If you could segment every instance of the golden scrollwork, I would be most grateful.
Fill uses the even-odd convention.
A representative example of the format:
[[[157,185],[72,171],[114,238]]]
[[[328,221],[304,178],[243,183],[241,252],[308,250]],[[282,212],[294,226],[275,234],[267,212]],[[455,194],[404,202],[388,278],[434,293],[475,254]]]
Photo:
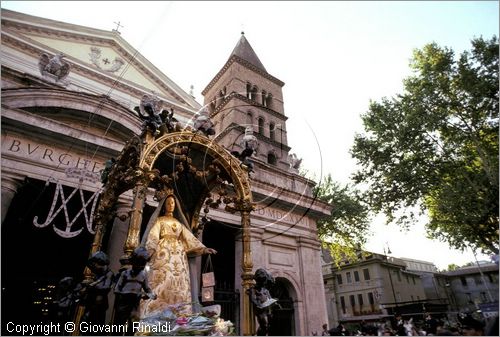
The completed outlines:
[[[235,185],[235,189],[241,199],[251,201],[251,194],[250,185],[248,181],[248,173],[240,166],[240,162],[235,158],[225,149],[220,145],[214,142],[202,134],[196,133],[189,131],[183,131],[181,132],[175,132],[166,134],[157,139],[152,143],[146,145],[139,166],[143,168],[152,169],[154,163],[160,154],[164,151],[174,148],[180,148],[187,144],[197,144],[203,147],[207,152],[207,154],[216,159],[218,164],[229,174]]]

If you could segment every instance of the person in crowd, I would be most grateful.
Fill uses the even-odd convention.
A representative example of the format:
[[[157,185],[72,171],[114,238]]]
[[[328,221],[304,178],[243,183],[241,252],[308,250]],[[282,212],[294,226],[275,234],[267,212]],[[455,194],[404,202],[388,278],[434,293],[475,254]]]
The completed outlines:
[[[322,331],[321,336],[329,336],[330,334],[328,330],[328,326],[327,323],[324,323],[322,326]]]

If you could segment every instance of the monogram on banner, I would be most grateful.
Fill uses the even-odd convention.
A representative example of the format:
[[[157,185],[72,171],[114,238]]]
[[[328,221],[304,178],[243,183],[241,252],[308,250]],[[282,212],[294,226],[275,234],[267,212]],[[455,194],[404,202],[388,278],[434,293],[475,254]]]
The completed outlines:
[[[72,190],[67,197],[64,192],[63,187],[59,181],[52,181],[56,183],[56,188],[54,194],[53,201],[46,219],[43,223],[38,223],[38,216],[33,217],[33,225],[39,228],[43,228],[52,224],[54,231],[60,236],[64,238],[71,238],[77,236],[83,231],[84,227],[76,229],[74,227],[77,220],[83,216],[88,233],[95,234],[93,223],[94,214],[98,199],[102,189],[98,189],[87,201],[80,185]],[[79,178],[80,182],[84,180],[94,180],[99,176],[88,172],[77,172],[74,169],[66,172],[69,177]],[[76,214],[71,220],[68,209],[68,204],[73,199],[72,206],[79,202],[81,206],[80,210]],[[65,224],[64,228],[53,220],[62,212],[64,213]],[[88,205],[92,205],[89,213],[88,209]],[[47,184],[51,181],[49,180]]]

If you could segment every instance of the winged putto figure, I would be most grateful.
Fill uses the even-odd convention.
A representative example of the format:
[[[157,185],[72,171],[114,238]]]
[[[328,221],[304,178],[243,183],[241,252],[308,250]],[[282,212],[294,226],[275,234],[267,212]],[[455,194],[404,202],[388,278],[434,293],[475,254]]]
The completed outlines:
[[[200,131],[206,135],[207,137],[215,134],[215,130],[214,128],[215,124],[210,119],[208,110],[205,108],[199,112],[194,121],[194,125],[193,125],[195,130]]]
[[[298,170],[302,162],[302,158],[298,158],[296,154],[294,153],[290,154],[289,153],[288,159],[289,165],[290,163],[290,168]]]
[[[163,122],[161,118],[159,110],[161,105],[160,100],[155,96],[146,94],[141,98],[140,106],[136,106],[134,109],[138,114],[143,121],[143,132],[150,130],[154,136],[160,135],[160,128]]]
[[[251,172],[253,171],[253,164],[249,157],[251,157],[258,147],[258,143],[257,139],[253,134],[253,129],[250,125],[245,128],[245,134],[241,140],[240,144],[243,148],[242,152],[234,151],[230,153],[240,160],[242,164],[246,166],[248,171]]]

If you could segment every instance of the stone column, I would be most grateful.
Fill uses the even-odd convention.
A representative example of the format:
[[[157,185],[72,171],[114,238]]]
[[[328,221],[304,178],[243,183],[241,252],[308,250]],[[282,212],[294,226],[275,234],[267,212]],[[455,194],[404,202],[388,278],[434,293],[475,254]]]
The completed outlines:
[[[129,213],[132,205],[132,200],[126,198],[121,196],[116,204],[116,215],[114,219],[112,228],[110,233],[108,245],[108,251],[107,253],[110,260],[110,268],[116,275],[121,266],[120,259],[124,253],[123,249],[127,234],[130,221],[130,217]],[[109,308],[106,314],[106,322],[112,323],[112,315],[114,308],[115,296],[112,288],[108,295]]]
[[[8,175],[2,174],[1,183],[1,224],[4,220],[13,198],[17,192],[17,189],[22,185],[23,179],[19,178],[15,178]]]
[[[124,246],[130,222],[130,212],[132,204],[132,200],[126,198],[121,195],[116,205],[116,215],[114,219],[112,228],[110,233],[108,247],[108,254],[110,261],[110,268],[116,273],[121,268],[120,259],[124,253]]]

